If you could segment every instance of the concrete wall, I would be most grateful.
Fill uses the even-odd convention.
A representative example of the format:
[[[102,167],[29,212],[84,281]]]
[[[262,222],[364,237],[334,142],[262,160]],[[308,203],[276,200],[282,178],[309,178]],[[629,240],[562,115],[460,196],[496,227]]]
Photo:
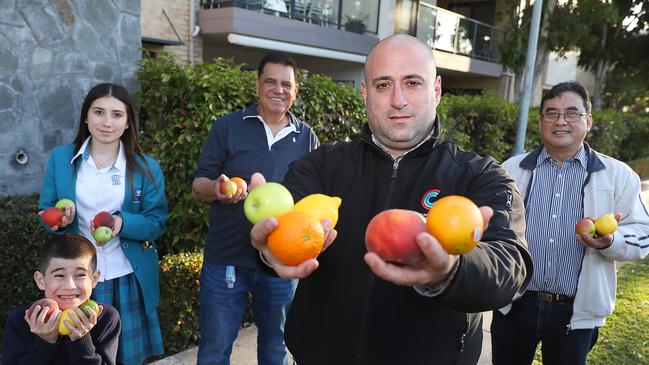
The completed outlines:
[[[1,0],[0,17],[0,196],[29,194],[40,190],[45,165],[52,147],[72,141],[78,129],[79,113],[84,96],[91,87],[100,82],[112,82],[124,85],[133,93],[137,88],[135,74],[140,56],[141,37],[140,32],[140,0]],[[16,154],[22,150],[28,159],[24,165],[16,162]]]

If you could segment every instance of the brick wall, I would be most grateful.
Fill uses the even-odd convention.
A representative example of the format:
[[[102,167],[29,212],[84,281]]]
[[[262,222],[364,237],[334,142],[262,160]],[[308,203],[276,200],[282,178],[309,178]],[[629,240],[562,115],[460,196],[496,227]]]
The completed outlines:
[[[190,26],[190,9],[191,1],[194,1],[195,6],[194,10],[196,14],[199,7],[199,0],[141,0],[141,27],[142,37],[147,37],[175,41],[179,38],[185,45],[176,45],[150,48],[162,49],[173,54],[176,60],[181,64],[188,64],[190,61],[190,50],[192,41],[194,48],[194,61],[198,63],[202,61],[202,43],[200,36],[192,38],[190,34],[194,26]],[[174,28],[177,33],[177,36],[174,32]]]

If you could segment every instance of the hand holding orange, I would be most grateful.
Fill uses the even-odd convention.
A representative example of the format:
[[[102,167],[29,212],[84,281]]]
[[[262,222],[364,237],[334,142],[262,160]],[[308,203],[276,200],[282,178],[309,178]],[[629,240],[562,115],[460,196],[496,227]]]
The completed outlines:
[[[478,206],[469,199],[465,197],[457,195],[450,195],[437,200],[428,213],[427,218],[427,224],[429,232],[435,237],[449,254],[463,254],[472,250],[480,240],[484,231],[484,223],[482,215]]]
[[[267,238],[268,247],[274,256],[285,265],[296,266],[309,259],[314,258],[321,252],[325,241],[324,230],[320,222],[308,214],[300,211],[292,211],[283,214],[277,217],[278,223],[277,227]]]

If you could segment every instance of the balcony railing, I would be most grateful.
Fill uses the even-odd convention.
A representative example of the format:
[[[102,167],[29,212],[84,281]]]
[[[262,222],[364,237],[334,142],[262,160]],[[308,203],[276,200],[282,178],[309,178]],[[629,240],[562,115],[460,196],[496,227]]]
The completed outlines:
[[[342,0],[225,0],[201,0],[201,7],[205,9],[217,8],[234,7],[243,8],[277,16],[284,17],[308,23],[345,30],[358,33],[377,33],[378,24],[373,27],[367,25],[367,19],[370,14],[364,14],[365,18],[362,19],[354,14],[349,14],[348,8],[355,6],[357,7],[364,5],[375,8],[372,19],[378,19],[378,5],[379,0],[373,0],[358,4],[347,3]],[[347,22],[342,22],[344,18]]]
[[[504,35],[503,30],[490,25],[426,3],[420,2],[417,17],[416,36],[432,48],[499,63],[500,58],[498,47],[502,42]]]

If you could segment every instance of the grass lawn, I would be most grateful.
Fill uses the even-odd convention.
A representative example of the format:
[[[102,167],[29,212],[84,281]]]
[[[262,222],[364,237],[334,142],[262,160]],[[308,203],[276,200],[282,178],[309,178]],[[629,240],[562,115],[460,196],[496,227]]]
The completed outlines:
[[[616,308],[613,314],[607,318],[606,325],[600,329],[598,342],[590,353],[587,361],[588,365],[604,365],[649,364],[649,258],[639,262],[630,262],[625,264],[618,273],[618,282]],[[540,354],[538,353],[533,364],[541,365]]]

